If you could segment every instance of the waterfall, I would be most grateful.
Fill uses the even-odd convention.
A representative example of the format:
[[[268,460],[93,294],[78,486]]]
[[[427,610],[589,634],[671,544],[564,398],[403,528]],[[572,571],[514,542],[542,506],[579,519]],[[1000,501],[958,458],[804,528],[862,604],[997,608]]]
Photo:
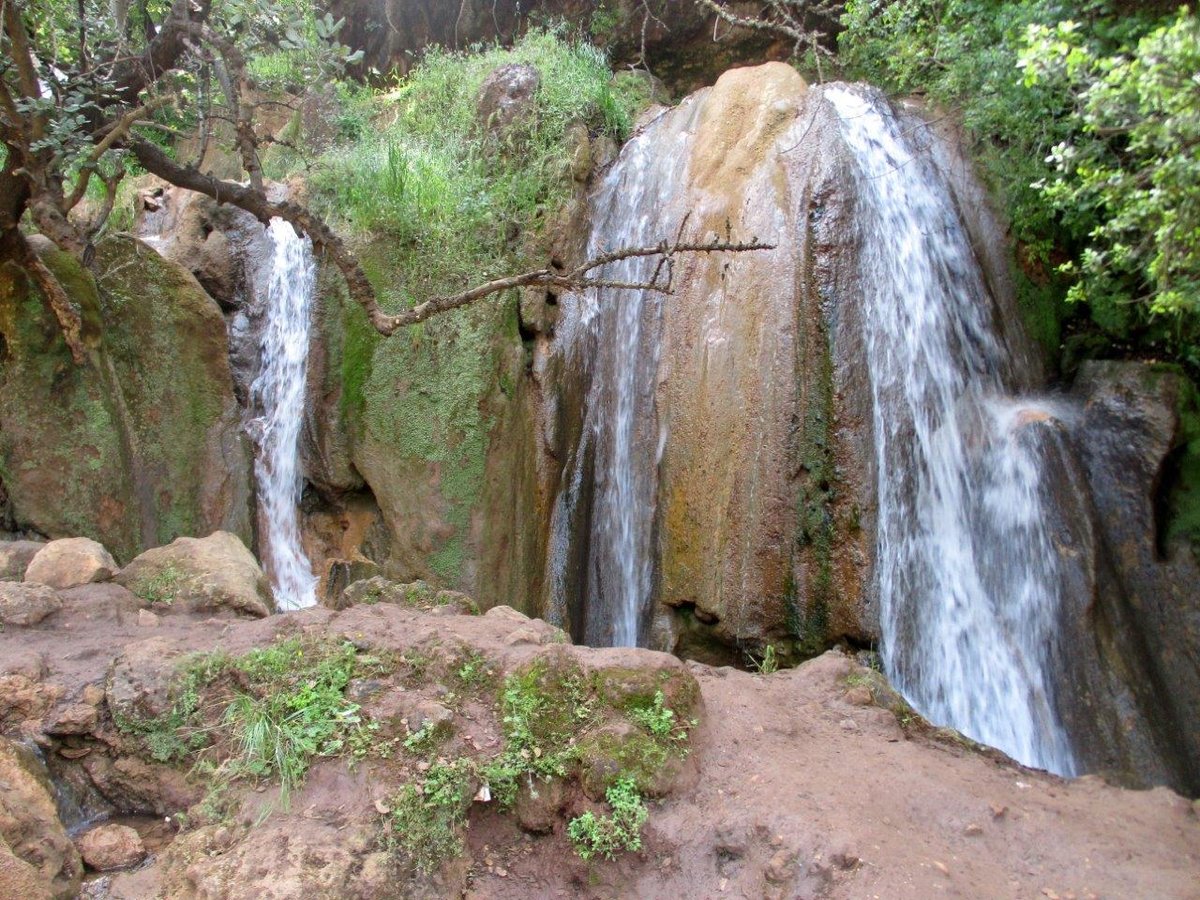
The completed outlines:
[[[310,318],[315,274],[310,242],[298,236],[291,225],[275,217],[268,228],[274,249],[267,291],[261,346],[261,369],[251,388],[253,405],[261,414],[250,424],[258,449],[255,464],[262,554],[271,579],[278,608],[292,610],[314,605],[316,580],[301,546],[298,513],[301,485],[299,462],[299,439],[303,420]]]
[[[596,289],[564,299],[566,321],[560,333],[569,357],[590,368],[590,381],[585,398],[583,433],[553,515],[550,582],[559,608],[578,600],[567,597],[567,533],[571,512],[585,487],[591,490],[590,520],[587,526],[587,569],[584,579],[584,642],[594,646],[637,646],[643,638],[643,621],[649,613],[654,586],[654,541],[658,468],[665,438],[655,407],[663,297],[660,293],[634,290]],[[661,120],[630,141],[592,199],[592,227],[587,251],[591,257],[615,248],[651,245],[676,232],[679,218],[666,207],[685,183],[685,131],[663,137]],[[650,281],[657,261],[640,257],[609,264],[595,276],[625,283]]]
[[[1011,354],[996,336],[992,301],[943,177],[881,97],[854,88],[830,87],[823,94],[834,108],[854,161],[861,246],[859,265],[863,288],[878,484],[877,580],[883,660],[888,676],[921,713],[1031,765],[1070,775],[1075,767],[1047,673],[1059,603],[1057,556],[1048,529],[1048,471],[1030,432],[1056,412],[1051,406],[1012,399],[1015,382]]]

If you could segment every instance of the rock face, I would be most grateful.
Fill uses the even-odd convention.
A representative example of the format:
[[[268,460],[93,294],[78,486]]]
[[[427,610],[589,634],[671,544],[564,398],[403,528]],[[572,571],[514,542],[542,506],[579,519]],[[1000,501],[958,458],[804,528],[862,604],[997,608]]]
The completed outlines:
[[[346,16],[347,24],[338,39],[366,53],[362,65],[386,72],[393,67],[405,73],[424,48],[434,44],[460,50],[475,43],[508,42],[534,24],[558,20],[574,24],[609,53],[617,67],[643,64],[673,87],[687,91],[711,82],[730,65],[749,60],[786,59],[792,47],[764,33],[714,24],[714,16],[693,0],[650,0],[646,4],[624,0],[602,4],[577,0],[535,0],[531,2],[470,0],[456,6],[438,2],[389,0],[381,6],[356,0],[340,0],[331,7],[334,17]],[[751,4],[733,4],[738,13],[753,15],[759,11]],[[827,31],[835,23],[825,23]]]
[[[25,580],[61,589],[65,589],[110,579],[117,573],[117,564],[102,544],[87,538],[63,538],[44,545],[31,560],[25,572]]]
[[[76,897],[83,869],[78,852],[67,836],[59,819],[47,784],[37,772],[31,753],[5,738],[0,737],[0,821],[0,836],[17,858],[30,865],[53,896],[65,900]]]
[[[90,830],[81,837],[78,844],[83,861],[91,868],[101,872],[127,868],[140,862],[147,856],[141,837],[134,828],[118,824],[107,824]]]
[[[1169,783],[1192,794],[1200,792],[1200,726],[1193,712],[1200,703],[1200,570],[1191,541],[1171,534],[1172,491],[1178,486],[1171,463],[1187,450],[1183,416],[1193,391],[1179,372],[1142,363],[1090,362],[1082,365],[1072,392],[1083,406],[1077,429],[1077,450],[1090,488],[1094,575],[1074,618],[1063,623],[1073,669],[1064,676],[1088,687],[1108,704],[1089,704],[1078,712],[1079,725],[1098,718],[1113,736],[1105,742],[1080,741],[1082,747],[1095,753],[1091,767],[1140,773],[1142,780]]]
[[[26,584],[0,583],[0,623],[5,625],[28,626],[36,624],[62,608],[62,601],[55,590],[45,585],[33,583]]]
[[[240,431],[223,320],[218,307],[190,274],[132,238],[114,235],[97,246],[97,271],[106,273],[98,282],[71,257],[38,241],[37,250],[82,311],[89,358],[81,367],[73,364],[54,321],[24,273],[9,262],[0,268],[0,330],[6,351],[0,366],[0,469],[16,526],[53,537],[84,535],[103,540],[120,561],[179,536],[226,528],[250,539],[250,456]]]
[[[675,302],[664,303],[658,321],[643,318],[641,328],[657,361],[638,378],[654,384],[651,403],[658,423],[636,439],[644,456],[657,457],[652,503],[653,594],[661,600],[644,624],[648,643],[709,660],[746,662],[737,646],[761,648],[769,643],[810,653],[837,639],[868,640],[876,633],[866,591],[873,549],[870,526],[873,492],[869,394],[857,321],[852,218],[844,178],[844,154],[831,114],[790,66],[772,64],[727,72],[712,89],[697,93],[652,123],[642,138],[652,159],[659,147],[673,166],[680,183],[667,198],[656,187],[642,198],[643,207],[610,214],[614,223],[644,214],[658,216],[659,233],[673,235],[686,214],[689,234],[758,237],[777,249],[735,256],[686,258],[675,265]],[[572,318],[584,316],[578,299],[568,297],[562,304],[567,321],[548,350],[547,371],[575,373],[554,381],[539,433],[563,474],[542,489],[569,499],[552,528],[550,568],[565,575],[547,575],[546,614],[573,625],[587,618],[570,607],[588,593],[577,581],[595,564],[584,534],[597,499],[587,493],[597,475],[583,434],[596,426],[571,417],[585,402],[592,351],[579,340]],[[619,172],[620,162],[609,177],[637,184],[648,174]],[[585,337],[599,347],[615,337]],[[612,409],[594,419],[616,421]]]
[[[255,558],[235,534],[219,530],[205,538],[181,537],[167,546],[151,549],[135,558],[117,577],[118,583],[164,610],[178,609],[190,612],[225,609],[257,617],[269,615],[273,610],[270,589],[265,575]]]

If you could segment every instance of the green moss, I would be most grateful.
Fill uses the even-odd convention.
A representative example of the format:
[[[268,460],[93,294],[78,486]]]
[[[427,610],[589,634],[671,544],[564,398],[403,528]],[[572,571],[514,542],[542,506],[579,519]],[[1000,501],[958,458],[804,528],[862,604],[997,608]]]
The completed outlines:
[[[800,439],[799,456],[802,472],[797,504],[799,546],[808,559],[806,593],[802,600],[796,596],[795,583],[791,584],[787,603],[790,631],[797,641],[797,651],[803,656],[813,656],[825,650],[828,639],[830,609],[834,601],[833,548],[835,533],[836,466],[834,456],[832,429],[834,417],[832,353],[823,329],[819,329],[815,346],[808,349],[815,373],[814,381],[809,387]]]
[[[1200,552],[1200,391],[1180,372],[1184,387],[1179,397],[1180,442],[1173,455],[1173,482],[1168,498],[1167,540],[1187,540]]]

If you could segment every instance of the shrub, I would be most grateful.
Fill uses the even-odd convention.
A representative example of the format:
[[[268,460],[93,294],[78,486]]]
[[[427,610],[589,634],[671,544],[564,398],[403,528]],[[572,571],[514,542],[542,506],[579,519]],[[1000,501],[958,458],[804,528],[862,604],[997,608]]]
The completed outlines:
[[[622,778],[606,791],[606,801],[612,811],[609,815],[597,816],[590,810],[568,823],[568,835],[582,859],[587,860],[598,854],[611,861],[619,851],[636,851],[642,848],[642,829],[648,817],[648,811],[632,779]]]

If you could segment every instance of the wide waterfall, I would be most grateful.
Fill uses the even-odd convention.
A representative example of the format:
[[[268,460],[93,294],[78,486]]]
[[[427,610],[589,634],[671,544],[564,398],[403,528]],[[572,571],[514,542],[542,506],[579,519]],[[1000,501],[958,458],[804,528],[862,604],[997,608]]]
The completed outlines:
[[[275,217],[268,226],[274,250],[267,292],[261,347],[261,371],[252,386],[252,403],[260,414],[250,425],[258,447],[255,465],[262,554],[271,577],[276,604],[281,609],[297,609],[314,605],[316,580],[301,545],[298,513],[301,485],[298,444],[303,421],[310,322],[315,272],[309,241],[298,236],[291,225]]]
[[[554,512],[554,540],[560,545],[551,560],[551,582],[563,593],[567,520],[582,487],[588,461],[592,462],[592,489],[584,604],[584,639],[589,645],[638,646],[653,591],[657,471],[665,438],[655,408],[663,295],[652,291],[597,289],[567,299],[563,338],[572,357],[590,367],[590,385],[585,398],[584,428],[569,479]],[[615,248],[653,245],[678,228],[667,206],[685,180],[683,148],[663,144],[653,124],[627,145],[592,200],[593,219],[588,249],[590,257]],[[599,271],[599,278],[628,283],[649,281],[657,263],[637,257],[612,264]]]
[[[1013,401],[1013,362],[995,332],[991,300],[943,177],[883,99],[855,88],[829,87],[823,94],[836,110],[857,168],[861,280],[866,290],[866,324],[878,476],[877,588],[880,605],[883,658],[887,674],[920,712],[1030,764],[1068,775],[1076,769],[1055,705],[1054,688],[1046,673],[1059,603],[1055,550],[1047,530],[1046,477],[1041,458],[1022,436],[1022,429],[1049,416],[1045,407]]]

